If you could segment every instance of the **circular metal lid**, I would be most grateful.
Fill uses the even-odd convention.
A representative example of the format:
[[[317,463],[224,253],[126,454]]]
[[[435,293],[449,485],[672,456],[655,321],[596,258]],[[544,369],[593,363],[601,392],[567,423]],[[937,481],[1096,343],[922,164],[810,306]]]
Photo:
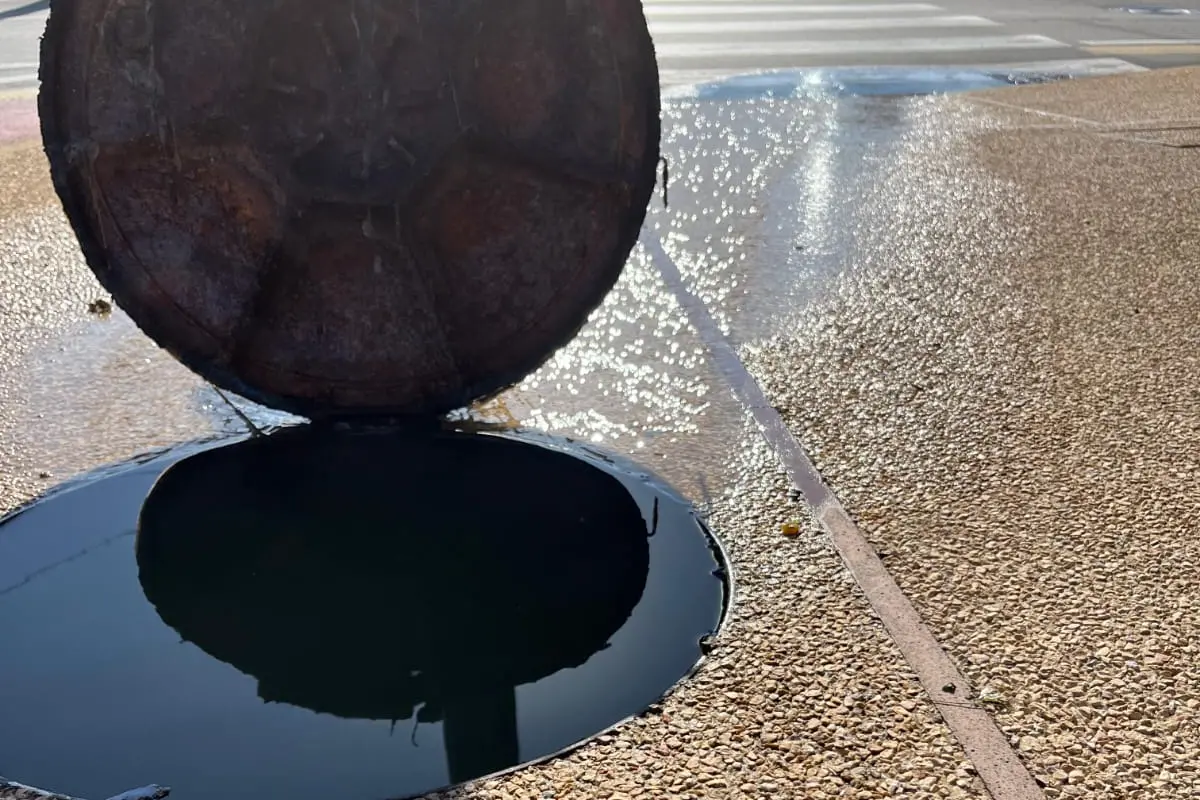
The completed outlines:
[[[438,413],[459,407],[516,383],[572,338],[614,284],[638,235],[654,185],[660,125],[657,65],[639,0],[178,0],[55,0],[43,44],[40,106],[44,140],[57,190],[93,271],[115,300],[151,338],[207,380],[267,405],[305,415]]]

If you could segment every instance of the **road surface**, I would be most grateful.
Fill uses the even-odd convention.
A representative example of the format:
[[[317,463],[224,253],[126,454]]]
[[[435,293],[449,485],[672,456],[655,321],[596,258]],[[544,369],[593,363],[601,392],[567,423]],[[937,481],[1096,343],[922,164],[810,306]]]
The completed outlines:
[[[37,66],[39,41],[48,13],[49,0],[0,0],[0,96],[15,91],[34,89],[37,85]]]
[[[658,47],[664,82],[669,84],[766,69],[841,65],[949,66],[1052,65],[1053,71],[1083,75],[1200,62],[1200,0],[1184,0],[1169,14],[1119,10],[1102,3],[1037,0],[1000,4],[983,0],[943,0],[936,2],[793,0],[646,0],[646,10]]]
[[[1200,62],[1200,0],[1169,0],[1157,6],[1166,13],[1148,13],[1144,8],[1118,9],[1121,0],[1028,0],[1003,4],[981,0],[940,0],[936,2],[904,2],[893,0],[646,0],[646,9],[658,46],[664,81],[669,84],[772,68],[842,65],[992,65],[1052,63],[1080,75]],[[48,0],[0,0],[0,93],[33,90],[37,85],[38,42],[48,11]]]

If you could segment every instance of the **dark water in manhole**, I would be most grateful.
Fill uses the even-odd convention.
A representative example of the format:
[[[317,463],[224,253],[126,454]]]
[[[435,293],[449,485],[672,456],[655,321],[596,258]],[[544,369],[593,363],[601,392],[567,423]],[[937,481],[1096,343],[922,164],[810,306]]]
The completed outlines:
[[[555,754],[645,709],[691,670],[701,655],[701,639],[719,625],[729,591],[719,550],[683,500],[636,470],[547,438],[450,432],[352,433],[301,427],[271,435],[158,456],[55,493],[0,523],[0,772],[13,779],[84,797],[101,797],[151,782],[172,786],[175,800],[263,798],[370,800],[414,796]]]

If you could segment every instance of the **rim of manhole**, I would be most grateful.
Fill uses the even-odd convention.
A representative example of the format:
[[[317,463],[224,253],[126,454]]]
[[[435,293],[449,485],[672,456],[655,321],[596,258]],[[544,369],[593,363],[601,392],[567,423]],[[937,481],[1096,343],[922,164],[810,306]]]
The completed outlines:
[[[13,730],[0,729],[0,746],[12,779],[92,798],[151,782],[175,788],[178,797],[312,797],[415,797],[555,758],[647,712],[693,674],[728,615],[733,591],[728,557],[686,499],[630,460],[543,434],[478,432],[441,428],[375,431],[304,425],[260,437],[238,437],[181,448],[67,485],[0,521],[0,627],[25,658],[0,660],[0,684],[13,688],[0,711]]]

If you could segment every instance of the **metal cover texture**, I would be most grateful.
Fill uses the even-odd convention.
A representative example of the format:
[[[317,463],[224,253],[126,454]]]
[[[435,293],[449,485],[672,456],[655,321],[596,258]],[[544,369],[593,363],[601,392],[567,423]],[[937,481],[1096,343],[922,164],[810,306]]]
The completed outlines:
[[[42,47],[40,115],[54,183],[90,266],[104,287],[147,335],[207,380],[269,406],[313,417],[361,414],[432,414],[460,407],[519,381],[572,338],[615,283],[639,233],[655,181],[660,131],[657,63],[639,0],[54,0]]]

